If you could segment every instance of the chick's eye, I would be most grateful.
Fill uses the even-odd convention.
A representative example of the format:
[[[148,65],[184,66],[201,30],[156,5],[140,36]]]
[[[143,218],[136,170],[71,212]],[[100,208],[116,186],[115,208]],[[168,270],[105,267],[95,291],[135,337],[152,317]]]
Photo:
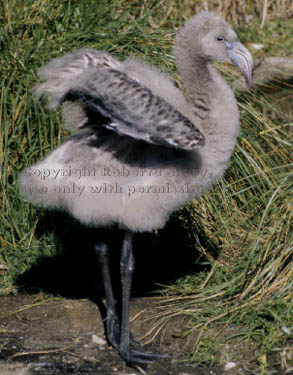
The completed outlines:
[[[220,36],[218,36],[217,39],[219,41],[224,41],[224,37]]]

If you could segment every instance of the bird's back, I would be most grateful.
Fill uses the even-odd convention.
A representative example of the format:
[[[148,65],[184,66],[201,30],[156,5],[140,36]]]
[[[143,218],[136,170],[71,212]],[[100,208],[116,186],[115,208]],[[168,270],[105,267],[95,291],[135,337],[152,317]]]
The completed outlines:
[[[169,76],[157,67],[139,59],[133,58],[129,58],[120,65],[119,69],[149,88],[153,93],[161,97],[172,106],[192,121],[195,122],[198,127],[201,128],[199,121],[194,116],[191,103],[188,102],[180,89],[175,86],[174,82],[172,82]]]

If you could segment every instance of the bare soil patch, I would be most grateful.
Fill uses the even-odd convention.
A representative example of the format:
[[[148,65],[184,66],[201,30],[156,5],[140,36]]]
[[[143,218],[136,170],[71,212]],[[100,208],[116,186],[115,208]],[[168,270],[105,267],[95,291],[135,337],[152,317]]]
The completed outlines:
[[[192,366],[184,360],[184,354],[191,349],[194,336],[182,337],[184,323],[183,318],[178,318],[169,322],[152,343],[145,346],[147,351],[164,353],[169,354],[168,358],[160,359],[141,370],[127,367],[114,348],[109,347],[105,339],[103,323],[99,309],[95,303],[85,299],[76,300],[60,298],[44,299],[44,296],[20,295],[1,297],[0,318],[0,374],[6,375],[69,374],[108,374],[137,374],[141,373],[162,375],[166,374],[187,375],[205,375],[209,374],[216,375],[224,374],[233,375],[247,373],[242,369],[224,371],[222,366],[213,369],[202,366]],[[140,298],[132,300],[132,331],[136,339],[144,337],[150,328],[154,326],[154,321],[150,318],[158,307],[158,299]]]

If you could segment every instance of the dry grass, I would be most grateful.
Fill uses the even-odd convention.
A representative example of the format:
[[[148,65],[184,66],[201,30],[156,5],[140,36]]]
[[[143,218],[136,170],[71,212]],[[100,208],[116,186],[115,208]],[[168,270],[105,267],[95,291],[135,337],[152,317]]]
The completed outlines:
[[[202,10],[214,11],[221,15],[232,24],[239,26],[245,25],[254,17],[258,18],[262,28],[266,22],[270,22],[279,19],[290,19],[293,15],[293,4],[291,0],[276,0],[272,1],[264,0],[183,0],[161,0],[157,2],[145,0],[142,2],[137,0],[135,1],[124,0],[120,1],[120,11],[131,2],[134,10],[136,8],[140,14],[144,14],[148,11],[152,11],[156,7],[156,11],[150,20],[151,24],[156,28],[163,26],[166,20],[174,19],[178,18],[178,13],[186,19]],[[136,4],[136,7],[132,4]]]

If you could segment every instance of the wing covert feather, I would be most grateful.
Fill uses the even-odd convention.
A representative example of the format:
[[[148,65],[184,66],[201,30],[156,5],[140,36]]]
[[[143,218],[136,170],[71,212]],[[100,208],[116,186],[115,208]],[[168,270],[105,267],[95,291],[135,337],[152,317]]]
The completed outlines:
[[[90,123],[101,126],[105,126],[113,131],[152,143],[188,150],[195,150],[203,146],[205,142],[204,137],[196,126],[187,118],[164,99],[154,93],[147,87],[129,75],[119,70],[123,64],[104,51],[95,50],[90,48],[85,48],[52,60],[46,66],[40,70],[39,75],[46,81],[35,87],[35,96],[39,98],[46,93],[50,96],[49,108],[55,109],[62,103],[67,102],[64,108],[65,122],[67,129],[75,131],[80,129],[87,120],[87,108],[91,110]],[[102,116],[106,121],[98,121]]]
[[[79,82],[77,86],[69,91],[63,100],[82,100],[84,104],[92,110],[100,113],[111,120],[106,127],[121,134],[127,135],[137,139],[142,139],[148,142],[188,150],[194,150],[204,146],[204,137],[196,126],[189,120],[162,98],[152,93],[150,89],[144,86],[124,73],[117,70],[97,68],[94,73],[83,82]]]

